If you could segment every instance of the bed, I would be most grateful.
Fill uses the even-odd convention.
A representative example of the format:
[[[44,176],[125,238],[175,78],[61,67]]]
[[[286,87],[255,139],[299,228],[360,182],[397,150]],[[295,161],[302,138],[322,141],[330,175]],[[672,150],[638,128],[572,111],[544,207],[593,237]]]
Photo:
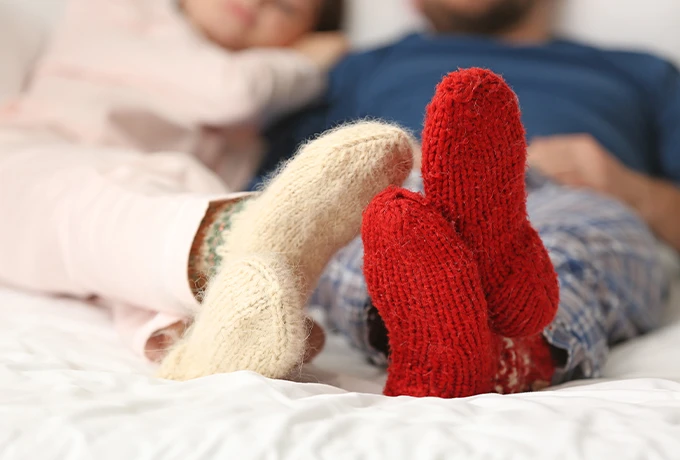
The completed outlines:
[[[184,383],[167,382],[153,378],[153,367],[126,350],[116,336],[106,311],[72,299],[42,297],[0,286],[0,460],[163,459],[202,460],[227,459],[393,459],[558,459],[680,459],[680,266],[676,253],[660,248],[674,280],[663,329],[614,349],[602,380],[582,381],[540,392],[513,396],[485,395],[459,400],[388,398],[379,395],[386,375],[379,369],[368,365],[338,337],[331,336],[322,356],[304,370],[304,383],[268,380],[250,372],[220,375]],[[0,0],[0,57],[15,59],[14,65],[0,64],[0,99],[18,89],[24,81],[19,67],[30,65],[42,36],[18,30],[3,8],[31,3]],[[398,7],[385,18],[390,25],[381,36],[372,35],[375,23],[362,34],[358,24],[355,36],[359,47],[383,40],[414,21],[396,23]],[[56,3],[45,0],[46,9],[32,12],[32,19],[44,26]],[[364,11],[384,2],[355,2],[350,15],[367,18]],[[14,27],[12,41],[1,37]],[[612,0],[586,0],[600,5]]]
[[[675,281],[664,329],[614,349],[604,380],[576,382],[547,391],[514,396],[485,395],[459,400],[389,398],[379,395],[385,374],[367,364],[338,337],[331,336],[326,350],[314,364],[303,369],[306,383],[269,380],[248,372],[214,376],[186,383],[168,382],[152,378],[152,367],[124,349],[114,332],[106,311],[74,300],[47,298],[0,288],[0,457],[4,459],[101,459],[176,459],[191,460],[236,459],[362,459],[432,459],[555,458],[678,459],[680,449],[680,268],[669,254],[668,269],[674,271]]]

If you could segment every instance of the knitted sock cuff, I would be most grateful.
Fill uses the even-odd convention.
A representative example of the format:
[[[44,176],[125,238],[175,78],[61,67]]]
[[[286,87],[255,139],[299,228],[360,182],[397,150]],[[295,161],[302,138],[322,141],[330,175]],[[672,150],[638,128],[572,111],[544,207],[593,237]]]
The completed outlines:
[[[221,262],[221,257],[216,250],[224,243],[224,232],[230,228],[233,216],[242,210],[244,205],[255,194],[237,198],[221,200],[210,203],[209,207],[199,227],[191,247],[188,268],[188,277],[192,291],[197,300],[202,301],[204,291],[210,278],[215,274]]]

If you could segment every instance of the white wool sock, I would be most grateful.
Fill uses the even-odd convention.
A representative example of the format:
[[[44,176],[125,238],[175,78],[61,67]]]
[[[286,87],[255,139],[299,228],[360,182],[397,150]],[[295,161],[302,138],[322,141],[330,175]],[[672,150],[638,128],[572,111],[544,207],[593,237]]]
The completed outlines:
[[[185,380],[215,373],[242,370],[258,371],[266,375],[275,372],[281,362],[295,363],[303,352],[307,333],[304,314],[300,306],[304,301],[295,278],[282,258],[276,255],[252,255],[242,259],[226,261],[222,274],[220,290],[212,289],[206,300],[212,306],[199,315],[187,333],[188,337],[170,352],[161,365],[161,376],[168,379]]]
[[[400,128],[376,122],[362,122],[332,131],[304,146],[298,154],[284,166],[260,196],[248,202],[233,220],[223,248],[219,251],[224,261],[216,275],[210,280],[205,298],[194,324],[185,337],[170,353],[161,366],[160,377],[185,380],[215,373],[248,370],[273,378],[285,378],[302,361],[308,332],[304,319],[303,308],[324,267],[336,252],[358,235],[363,210],[375,195],[390,185],[401,185],[412,169],[414,140]]]

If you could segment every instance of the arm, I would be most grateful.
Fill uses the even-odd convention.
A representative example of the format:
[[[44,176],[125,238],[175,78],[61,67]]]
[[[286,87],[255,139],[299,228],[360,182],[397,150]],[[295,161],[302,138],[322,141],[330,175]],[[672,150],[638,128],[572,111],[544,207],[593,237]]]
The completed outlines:
[[[223,54],[219,57],[211,56],[214,63],[202,67],[202,71],[208,72],[206,86],[197,89],[200,93],[200,99],[203,104],[196,116],[203,124],[220,125],[230,125],[258,121],[266,117],[274,117],[282,113],[297,109],[309,103],[322,94],[326,83],[322,70],[315,65],[313,61],[296,51],[285,49],[254,49],[235,53]]]
[[[201,125],[219,127],[253,123],[277,114],[302,107],[322,94],[326,84],[325,62],[308,49],[261,48],[234,52],[223,49],[205,39],[186,23],[186,19],[175,11],[175,2],[164,1],[110,0],[71,0],[62,24],[53,37],[49,63],[52,67],[63,68],[107,82],[106,86],[131,95],[127,98],[115,97],[111,105],[121,105],[115,110],[154,112],[171,123],[183,126]]]
[[[668,180],[652,179],[631,171],[625,171],[621,189],[617,194],[627,203],[636,209],[658,235],[680,251],[680,72],[670,63],[663,62],[655,86],[656,125],[659,139],[658,144],[660,175]]]
[[[612,194],[635,209],[656,234],[680,252],[680,189],[672,183],[662,180],[649,177],[631,170],[625,169],[622,173],[623,175]]]
[[[266,123],[276,119],[280,116],[302,108],[323,95],[327,82],[327,73],[339,59],[347,53],[348,43],[345,37],[338,33],[317,33],[306,36],[291,48],[268,48],[252,49],[231,53],[221,50],[217,52],[217,59],[224,61],[223,66],[225,73],[217,73],[215,77],[223,79],[215,100],[223,105],[218,110],[224,118],[215,124],[224,125],[255,121]]]
[[[275,171],[279,164],[293,156],[302,143],[325,131],[329,125],[329,113],[331,108],[326,102],[322,102],[317,105],[297,112],[280,120],[265,131],[264,136],[267,145],[265,155],[256,175],[260,177],[265,176]]]
[[[336,63],[347,53],[349,45],[347,39],[340,33],[327,32],[308,35],[302,39],[290,49],[254,49],[235,54],[233,57],[245,61],[249,59],[253,60],[254,68],[246,69],[242,67],[244,79],[241,83],[247,86],[245,94],[254,103],[251,116],[269,121],[274,120],[280,115],[299,110],[321,96],[326,88],[327,74]]]
[[[268,146],[267,153],[258,174],[260,176],[265,175],[273,171],[280,162],[291,157],[302,143],[338,125],[360,118],[356,102],[367,73],[378,64],[385,48],[364,53],[352,55],[346,58],[330,72],[328,87],[324,97],[314,105],[306,108],[279,121],[266,130],[265,135]]]
[[[653,178],[629,169],[615,158],[593,138],[587,135],[566,135],[534,140],[529,150],[529,163],[554,180],[566,185],[590,188],[618,199],[635,210],[658,236],[680,252],[680,74],[674,66],[662,60],[654,60],[649,66],[649,80],[646,86],[651,89],[648,95],[655,117],[653,122],[657,137],[657,156],[650,159],[658,178]]]
[[[547,176],[559,183],[570,186],[588,188],[620,200],[635,210],[658,236],[680,251],[680,188],[665,180],[652,178],[631,170],[620,162],[590,135],[577,134],[535,139],[529,148],[529,163]]]

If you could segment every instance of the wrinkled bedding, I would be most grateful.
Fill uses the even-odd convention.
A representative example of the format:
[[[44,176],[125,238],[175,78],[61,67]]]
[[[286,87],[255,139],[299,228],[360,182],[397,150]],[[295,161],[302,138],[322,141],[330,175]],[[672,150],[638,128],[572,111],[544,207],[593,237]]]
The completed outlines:
[[[127,351],[114,333],[106,311],[71,300],[40,297],[0,288],[0,459],[98,459],[181,459],[185,460],[234,459],[429,459],[557,458],[680,459],[680,279],[679,275],[666,319],[667,327],[614,350],[603,381],[577,382],[549,391],[513,396],[486,395],[459,400],[388,398],[379,395],[385,377],[380,370],[367,365],[337,337],[331,337],[325,353],[304,371],[306,383],[268,380],[248,372],[216,376],[185,383],[164,382],[151,377],[154,368]]]

